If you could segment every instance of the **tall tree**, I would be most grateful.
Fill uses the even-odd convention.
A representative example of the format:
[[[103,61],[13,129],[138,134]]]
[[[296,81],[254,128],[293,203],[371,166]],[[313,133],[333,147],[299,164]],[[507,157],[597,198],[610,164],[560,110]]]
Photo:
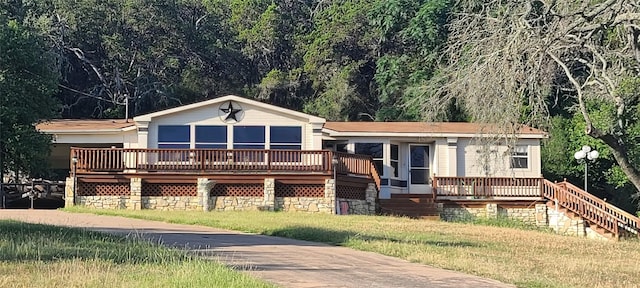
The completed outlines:
[[[56,106],[52,96],[57,90],[58,73],[54,54],[44,48],[43,41],[13,20],[8,20],[0,14],[0,169],[4,172],[8,170],[24,172],[35,175],[44,171],[45,165],[49,152],[50,137],[35,130],[34,123],[53,116]]]
[[[481,122],[498,122],[512,130],[516,128],[514,123],[539,121],[548,117],[550,109],[563,104],[562,110],[580,115],[584,121],[586,134],[603,142],[610,150],[611,154],[631,183],[640,191],[640,160],[637,149],[631,149],[638,144],[639,131],[638,110],[640,86],[640,7],[636,1],[615,0],[595,1],[551,1],[531,0],[509,1],[485,1],[459,0],[450,21],[446,65],[437,79],[425,86],[426,93],[415,102],[421,104],[429,117],[441,114],[451,100],[463,106],[473,120]]]

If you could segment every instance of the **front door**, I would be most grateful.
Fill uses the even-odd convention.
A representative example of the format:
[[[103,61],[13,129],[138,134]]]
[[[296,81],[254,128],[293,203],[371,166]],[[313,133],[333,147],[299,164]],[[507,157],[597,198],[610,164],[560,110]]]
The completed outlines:
[[[429,145],[416,145],[412,144],[408,146],[410,147],[409,171],[409,193],[431,193],[430,176],[429,178],[430,170],[430,152]]]

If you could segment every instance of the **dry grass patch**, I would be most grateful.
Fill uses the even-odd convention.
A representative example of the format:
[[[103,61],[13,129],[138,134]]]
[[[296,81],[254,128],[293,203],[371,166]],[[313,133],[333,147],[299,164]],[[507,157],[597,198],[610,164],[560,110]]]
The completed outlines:
[[[13,221],[0,221],[0,283],[0,287],[272,287],[251,277],[232,270],[217,262],[204,260],[188,255],[181,251],[173,250],[139,240],[131,239],[78,229],[22,223]]]
[[[546,232],[456,223],[375,216],[341,216],[322,214],[258,212],[187,212],[104,210],[92,210],[81,208],[75,208],[70,211],[122,216],[186,224],[193,224],[328,243],[402,258],[410,261],[487,277],[524,287],[639,287],[640,267],[637,262],[640,257],[640,241],[608,242],[553,234]]]

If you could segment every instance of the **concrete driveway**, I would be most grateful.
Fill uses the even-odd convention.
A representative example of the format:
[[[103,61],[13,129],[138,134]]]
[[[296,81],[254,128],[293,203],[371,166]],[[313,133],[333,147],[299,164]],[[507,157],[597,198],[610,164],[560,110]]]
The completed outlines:
[[[52,210],[0,210],[0,219],[12,219],[26,222],[83,228],[117,234],[134,234],[158,243],[198,253],[206,257],[218,260],[226,264],[283,287],[427,287],[446,288],[515,287],[497,281],[409,262],[395,258],[368,252],[364,252],[312,242],[229,231],[199,226],[182,225],[118,217],[70,213]]]

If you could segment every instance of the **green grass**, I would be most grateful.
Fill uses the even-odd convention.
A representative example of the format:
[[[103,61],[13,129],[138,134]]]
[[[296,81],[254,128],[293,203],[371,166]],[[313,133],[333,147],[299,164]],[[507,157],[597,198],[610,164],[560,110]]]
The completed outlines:
[[[527,223],[517,219],[506,217],[489,218],[483,217],[476,217],[471,217],[460,219],[452,222],[472,224],[478,225],[499,227],[508,228],[518,229],[523,230],[532,230],[539,231],[552,232],[552,230],[544,227],[539,227],[533,224]]]
[[[117,210],[92,210],[84,208],[72,208],[65,211],[113,215],[185,224],[192,224],[321,242],[375,252],[421,263],[495,279],[522,287],[637,287],[640,276],[640,266],[637,261],[640,257],[640,241],[609,242],[557,235],[543,231],[517,229],[470,224],[376,216],[343,216],[320,214],[269,212],[175,212],[147,210],[139,211]]]
[[[79,229],[7,221],[1,220],[0,226],[0,287],[272,287],[272,286],[244,274],[232,270],[217,262],[200,259],[181,251],[166,248],[143,241]]]

